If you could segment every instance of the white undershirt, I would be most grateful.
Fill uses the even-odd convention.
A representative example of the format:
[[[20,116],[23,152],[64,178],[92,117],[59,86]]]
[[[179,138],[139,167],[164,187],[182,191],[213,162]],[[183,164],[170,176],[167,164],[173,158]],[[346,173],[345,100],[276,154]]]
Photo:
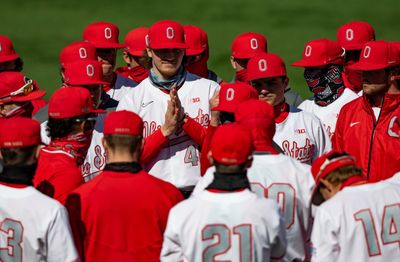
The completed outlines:
[[[378,120],[381,110],[381,108],[377,107],[372,107],[373,113],[374,111],[375,119]]]

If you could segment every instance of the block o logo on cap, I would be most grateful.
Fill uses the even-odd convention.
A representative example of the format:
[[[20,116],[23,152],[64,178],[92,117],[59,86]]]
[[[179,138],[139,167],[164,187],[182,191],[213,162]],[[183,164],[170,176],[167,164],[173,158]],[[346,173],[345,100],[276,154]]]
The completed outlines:
[[[174,29],[172,27],[168,27],[166,30],[166,37],[169,39],[173,39],[174,37]]]
[[[256,50],[258,47],[258,43],[257,39],[253,38],[250,40],[250,47],[254,50]]]
[[[86,71],[87,75],[91,77],[93,76],[95,72],[94,70],[95,70],[93,65],[92,64],[88,64],[86,67]]]
[[[309,45],[307,45],[305,49],[305,56],[309,57],[310,56],[312,51],[312,47]]]
[[[363,57],[365,58],[369,58],[371,51],[371,50],[370,46],[365,46],[363,53]]]
[[[264,59],[260,59],[258,62],[258,66],[260,71],[263,72],[265,72],[267,69],[267,61]]]
[[[234,99],[235,91],[234,89],[230,88],[228,88],[226,94],[226,100],[228,101],[232,101]]]
[[[354,39],[354,33],[353,29],[347,29],[345,33],[345,36],[348,41],[350,41]]]
[[[81,47],[78,52],[79,52],[79,54],[80,58],[85,59],[83,58],[87,58],[87,52],[85,48]]]
[[[104,29],[104,35],[106,39],[111,39],[112,37],[112,32],[111,28],[107,27]]]

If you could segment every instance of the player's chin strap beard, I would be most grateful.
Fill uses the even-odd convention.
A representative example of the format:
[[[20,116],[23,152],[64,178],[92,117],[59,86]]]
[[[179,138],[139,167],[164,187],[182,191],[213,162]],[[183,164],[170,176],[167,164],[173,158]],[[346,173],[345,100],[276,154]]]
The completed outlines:
[[[249,181],[247,177],[247,171],[243,171],[245,172],[237,173],[221,173],[215,172],[214,174],[214,178],[213,182],[205,189],[213,189],[225,191],[234,191],[242,189],[250,189],[250,185]]]
[[[161,78],[154,73],[155,72],[151,69],[149,73],[149,79],[152,84],[162,90],[168,91],[168,92],[175,86],[177,89],[183,85],[185,81],[187,72],[186,71],[182,65],[174,76],[166,80]]]
[[[0,175],[0,182],[15,184],[27,185],[29,186],[33,185],[32,181],[37,167],[37,163],[30,165],[7,166],[4,167],[3,171]]]

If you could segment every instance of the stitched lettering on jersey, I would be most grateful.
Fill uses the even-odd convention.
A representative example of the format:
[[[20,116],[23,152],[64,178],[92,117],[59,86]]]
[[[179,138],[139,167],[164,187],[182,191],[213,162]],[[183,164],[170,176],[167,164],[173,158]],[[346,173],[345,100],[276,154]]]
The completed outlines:
[[[94,165],[97,170],[101,170],[103,169],[106,162],[106,153],[104,152],[102,152],[102,148],[98,145],[96,145],[94,149],[95,155],[94,159],[93,160]]]
[[[302,162],[310,162],[312,158],[315,149],[315,145],[311,144],[310,140],[307,138],[304,146],[298,146],[298,143],[295,141],[290,141],[284,140],[282,143],[282,150],[283,148],[285,154]]]
[[[202,109],[198,109],[198,112],[197,116],[193,119],[197,122],[203,126],[208,126],[210,121],[210,117],[209,114],[203,114],[203,110]]]
[[[154,133],[154,132],[160,128],[161,128],[161,125],[156,125],[158,124],[154,121],[148,122],[149,121],[145,121],[143,122],[144,128],[144,136],[145,138],[149,136]]]

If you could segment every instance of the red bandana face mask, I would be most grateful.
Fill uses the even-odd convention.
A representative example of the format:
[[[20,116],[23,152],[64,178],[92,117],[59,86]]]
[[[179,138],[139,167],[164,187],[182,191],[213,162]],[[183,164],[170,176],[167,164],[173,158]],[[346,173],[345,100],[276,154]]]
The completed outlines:
[[[185,67],[187,71],[193,74],[195,74],[201,77],[206,78],[208,77],[208,67],[207,63],[208,59],[208,53],[201,55],[201,58],[197,61],[191,63],[189,62]],[[189,57],[188,60],[190,59]]]
[[[118,68],[116,71],[117,73],[130,79],[131,79],[137,83],[139,83],[148,77],[149,72],[150,71],[140,65],[133,68],[131,68],[127,66]]]
[[[238,71],[237,70],[235,77],[235,82],[247,82],[247,69],[242,69]]]

